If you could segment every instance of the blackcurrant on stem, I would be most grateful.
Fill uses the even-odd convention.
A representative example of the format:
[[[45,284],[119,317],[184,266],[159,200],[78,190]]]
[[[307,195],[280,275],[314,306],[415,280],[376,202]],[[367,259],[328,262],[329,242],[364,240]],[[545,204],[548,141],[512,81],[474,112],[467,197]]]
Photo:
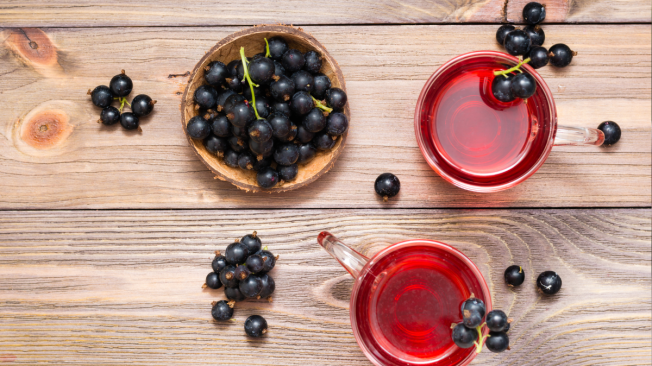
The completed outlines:
[[[252,106],[255,112],[256,118],[258,119],[262,119],[259,115],[256,106],[254,88],[254,86],[258,87],[258,85],[253,83],[251,79],[248,71],[247,62],[245,54],[244,47],[241,47],[240,51],[242,62],[244,73],[244,77],[247,81],[250,87],[252,98]]]
[[[531,58],[528,58],[520,62],[515,66],[509,69],[500,71],[494,71],[494,76],[502,75],[506,77],[511,73],[517,71],[522,73],[522,70],[519,68],[524,64],[530,62]]]
[[[334,110],[324,105],[318,100],[315,98],[311,96],[313,100],[316,107],[320,109],[329,113],[330,113]]]
[[[270,50],[269,48],[269,44],[267,38],[264,38],[266,45],[266,52],[265,57],[268,58],[271,56]]]

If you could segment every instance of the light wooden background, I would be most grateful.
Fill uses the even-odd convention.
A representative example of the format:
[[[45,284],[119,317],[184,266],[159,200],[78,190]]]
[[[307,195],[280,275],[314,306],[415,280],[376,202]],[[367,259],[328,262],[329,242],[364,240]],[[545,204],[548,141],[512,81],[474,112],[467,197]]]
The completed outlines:
[[[525,183],[506,192],[482,195],[462,191],[441,180],[424,162],[416,145],[413,129],[414,104],[424,81],[445,61],[468,50],[499,49],[494,37],[499,22],[521,22],[520,11],[527,0],[294,1],[195,1],[188,3],[165,1],[58,2],[0,0],[0,361],[15,364],[79,364],[370,365],[355,343],[348,321],[348,302],[352,279],[315,243],[317,232],[327,229],[369,256],[391,243],[418,236],[447,242],[469,255],[480,267],[492,289],[494,303],[517,320],[510,332],[512,351],[497,355],[484,351],[474,364],[507,365],[650,365],[652,357],[652,163],[651,2],[627,0],[547,0],[546,46],[564,42],[580,53],[569,68],[539,70],[555,95],[561,125],[596,127],[603,120],[616,120],[623,128],[623,138],[615,147],[556,147],[543,167]],[[173,76],[191,70],[202,55],[221,38],[250,24],[293,23],[312,33],[338,61],[346,79],[353,118],[347,146],[333,170],[308,187],[284,194],[248,194],[218,180],[195,158],[180,128],[178,105],[187,77]],[[201,290],[212,252],[254,228],[281,259],[274,273],[277,286],[274,303],[248,302],[238,305],[235,322],[225,325],[211,323],[210,302],[223,296],[221,291]],[[123,67],[134,80],[134,93],[146,93],[158,100],[154,115],[142,121],[142,135],[96,125],[99,111],[89,102],[86,89],[105,83]],[[19,133],[38,112],[64,111],[52,136],[30,144]],[[403,185],[399,198],[385,205],[373,194],[374,177],[387,170],[398,175]],[[550,269],[559,272],[565,282],[561,293],[551,298],[539,297],[532,285],[537,273]],[[254,313],[267,317],[272,331],[264,340],[246,339],[242,330],[243,319]],[[502,270],[514,262],[524,266],[529,280],[515,291],[503,286]]]

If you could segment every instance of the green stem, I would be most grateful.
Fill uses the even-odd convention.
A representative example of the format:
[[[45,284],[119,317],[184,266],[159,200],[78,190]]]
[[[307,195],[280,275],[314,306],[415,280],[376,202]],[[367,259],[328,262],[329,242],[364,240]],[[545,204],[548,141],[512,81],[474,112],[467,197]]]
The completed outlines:
[[[513,72],[517,71],[522,73],[522,70],[520,70],[520,67],[524,64],[528,63],[532,59],[528,58],[520,62],[515,66],[509,69],[501,71],[494,71],[494,76],[502,75],[506,77],[507,77],[507,75]]]
[[[128,102],[126,97],[115,97],[114,100],[118,100],[120,103],[119,111],[121,114],[124,107],[125,103],[131,107],[131,104]]]
[[[311,96],[313,100],[316,107],[320,109],[329,113],[330,113],[334,110],[333,109],[328,107],[321,103],[321,101],[320,101],[315,98]]]
[[[264,38],[266,45],[266,52],[265,57],[269,58],[271,55],[269,47],[269,44],[267,38]]]
[[[483,324],[477,327],[476,328],[476,329],[478,333],[478,341],[474,342],[476,346],[476,352],[479,353],[482,351],[486,338],[492,337],[488,334],[485,336],[482,335],[482,329],[486,324],[487,323],[483,323]]]
[[[251,92],[253,108],[257,119],[262,119],[259,115],[256,106],[254,90],[254,86],[258,87],[258,85],[253,83],[248,72],[247,61],[245,54],[244,47],[241,47],[240,51],[243,67],[245,81],[246,79],[249,84]]]

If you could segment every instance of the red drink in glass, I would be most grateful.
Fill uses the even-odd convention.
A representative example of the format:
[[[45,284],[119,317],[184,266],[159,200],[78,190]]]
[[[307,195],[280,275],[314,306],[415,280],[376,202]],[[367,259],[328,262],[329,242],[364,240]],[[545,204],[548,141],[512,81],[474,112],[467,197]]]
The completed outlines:
[[[318,239],[321,245],[343,265],[356,279],[351,298],[351,322],[356,339],[366,356],[377,365],[466,365],[476,356],[475,348],[463,349],[456,346],[452,340],[451,324],[461,321],[460,305],[473,294],[484,301],[487,306],[487,311],[491,311],[491,300],[488,288],[479,270],[465,255],[446,244],[429,240],[409,240],[392,245],[369,259],[352,250],[328,233],[322,233]]]

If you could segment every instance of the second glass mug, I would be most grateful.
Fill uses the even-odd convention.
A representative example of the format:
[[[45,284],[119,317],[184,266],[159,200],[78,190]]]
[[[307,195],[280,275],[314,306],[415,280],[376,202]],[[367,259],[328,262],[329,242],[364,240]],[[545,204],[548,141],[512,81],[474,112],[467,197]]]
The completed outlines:
[[[493,69],[505,69],[515,66],[520,62],[517,58],[503,52],[491,51],[475,51],[455,57],[440,67],[428,80],[422,90],[416,105],[415,118],[415,131],[419,147],[428,164],[444,179],[456,186],[473,192],[495,192],[510,188],[522,182],[536,172],[545,161],[554,146],[567,145],[601,145],[604,141],[604,134],[599,129],[558,126],[557,113],[552,93],[541,76],[527,64],[522,65],[523,71],[533,76],[537,85],[537,92],[526,101],[519,100],[509,103],[502,103],[495,99],[490,91]],[[510,160],[499,161],[499,152],[509,151]],[[469,87],[465,90],[457,85],[466,81]],[[512,113],[506,121],[502,119],[505,114]],[[464,145],[468,140],[473,140],[468,146]],[[470,81],[468,76],[477,78]],[[513,131],[520,128],[520,132]]]
[[[321,232],[318,237],[318,243],[346,269],[355,278],[350,301],[350,317],[352,330],[358,344],[367,358],[377,366],[459,366],[467,365],[477,356],[476,347],[464,349],[458,347],[452,340],[451,324],[461,322],[460,305],[473,295],[485,302],[487,312],[492,311],[492,303],[489,289],[480,271],[471,260],[458,250],[446,244],[431,240],[417,239],[400,242],[385,248],[371,258],[366,257],[346,245],[328,232]]]

